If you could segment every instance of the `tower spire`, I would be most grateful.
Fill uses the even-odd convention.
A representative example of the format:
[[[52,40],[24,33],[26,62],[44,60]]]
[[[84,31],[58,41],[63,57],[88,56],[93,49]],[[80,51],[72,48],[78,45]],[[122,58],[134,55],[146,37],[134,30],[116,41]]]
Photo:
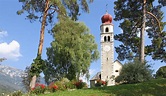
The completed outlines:
[[[108,13],[107,6],[108,8],[108,4],[106,4],[106,13]]]

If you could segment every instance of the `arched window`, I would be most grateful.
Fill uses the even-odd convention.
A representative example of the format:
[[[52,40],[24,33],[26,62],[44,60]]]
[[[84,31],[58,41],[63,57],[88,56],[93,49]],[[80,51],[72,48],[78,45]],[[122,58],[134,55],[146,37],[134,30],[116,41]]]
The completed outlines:
[[[107,27],[106,26],[105,32],[109,32],[109,28]]]
[[[107,40],[106,36],[104,36],[104,42],[108,41]]]
[[[108,42],[110,42],[110,36],[108,36]]]

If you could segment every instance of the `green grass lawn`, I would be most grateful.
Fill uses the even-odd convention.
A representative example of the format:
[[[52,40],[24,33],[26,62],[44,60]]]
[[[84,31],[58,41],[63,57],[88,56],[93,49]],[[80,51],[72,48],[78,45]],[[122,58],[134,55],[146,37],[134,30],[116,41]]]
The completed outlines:
[[[54,93],[39,95],[40,96],[166,96],[166,79],[157,79],[153,80],[147,82],[134,84],[128,84],[113,86],[97,88],[83,89],[76,90],[70,91],[58,91]]]

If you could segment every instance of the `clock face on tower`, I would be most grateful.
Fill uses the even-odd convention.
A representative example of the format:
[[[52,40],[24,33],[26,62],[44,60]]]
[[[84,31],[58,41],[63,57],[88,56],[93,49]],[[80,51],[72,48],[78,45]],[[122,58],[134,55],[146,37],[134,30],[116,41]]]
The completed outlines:
[[[110,50],[110,46],[106,45],[105,47],[104,45],[104,51],[108,52]]]

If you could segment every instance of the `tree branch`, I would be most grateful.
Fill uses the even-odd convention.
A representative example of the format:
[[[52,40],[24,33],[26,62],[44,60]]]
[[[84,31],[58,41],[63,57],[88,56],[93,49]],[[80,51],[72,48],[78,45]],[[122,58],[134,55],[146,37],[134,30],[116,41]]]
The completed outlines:
[[[162,34],[160,23],[158,19],[155,15],[150,12],[146,11],[146,13],[150,15],[154,18],[155,18],[155,20],[157,21],[159,28],[159,30]]]

